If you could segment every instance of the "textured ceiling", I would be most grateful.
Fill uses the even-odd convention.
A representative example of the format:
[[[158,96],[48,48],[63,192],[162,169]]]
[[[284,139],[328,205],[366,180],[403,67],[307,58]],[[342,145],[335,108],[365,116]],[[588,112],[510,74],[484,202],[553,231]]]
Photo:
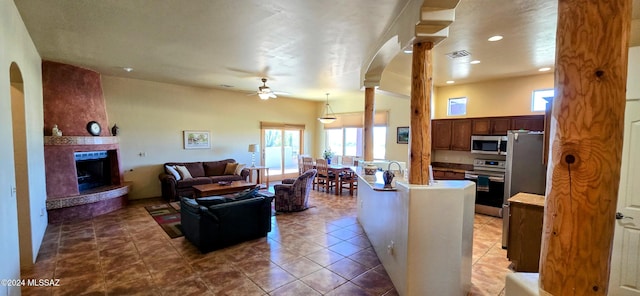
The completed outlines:
[[[340,1],[336,0],[261,0],[210,1],[206,0],[172,1],[143,0],[117,1],[93,0],[14,0],[43,59],[62,62],[93,69],[103,74],[205,87],[222,88],[248,92],[256,91],[262,77],[269,77],[267,84],[274,90],[287,93],[291,97],[323,101],[325,92],[331,92],[331,99],[362,98],[360,71],[368,53],[375,51],[383,35],[410,0],[389,0],[381,1],[359,0]],[[456,20],[450,27],[449,36],[434,49],[434,76],[436,85],[443,85],[447,79],[462,83],[521,75],[536,74],[539,67],[553,66],[557,0],[462,0],[456,9]],[[411,56],[400,53],[384,71],[381,89],[407,95]],[[470,57],[451,60],[444,54],[463,49],[472,53]],[[496,33],[505,36],[502,41],[491,43],[485,40]],[[639,0],[634,0],[634,19],[639,19]],[[467,62],[476,58],[482,62],[473,66]],[[134,72],[124,72],[121,67],[134,67]],[[640,30],[638,22],[633,22],[634,30]],[[633,34],[638,45],[638,34]]]

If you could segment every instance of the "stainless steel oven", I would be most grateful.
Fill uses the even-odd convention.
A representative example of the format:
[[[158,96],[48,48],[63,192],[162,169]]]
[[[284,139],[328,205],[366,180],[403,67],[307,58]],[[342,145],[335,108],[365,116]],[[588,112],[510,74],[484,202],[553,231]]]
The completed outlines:
[[[476,191],[475,212],[498,217],[502,217],[502,208],[504,196],[505,172],[505,161],[501,160],[474,159],[474,170],[465,172],[465,179],[476,183]]]

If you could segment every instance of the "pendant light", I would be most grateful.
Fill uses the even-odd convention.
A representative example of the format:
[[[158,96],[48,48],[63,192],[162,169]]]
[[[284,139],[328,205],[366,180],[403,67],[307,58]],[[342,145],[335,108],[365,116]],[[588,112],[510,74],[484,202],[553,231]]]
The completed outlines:
[[[329,93],[326,93],[326,99],[325,112],[323,116],[318,118],[319,121],[324,124],[328,124],[334,122],[337,118],[330,107],[328,99]]]

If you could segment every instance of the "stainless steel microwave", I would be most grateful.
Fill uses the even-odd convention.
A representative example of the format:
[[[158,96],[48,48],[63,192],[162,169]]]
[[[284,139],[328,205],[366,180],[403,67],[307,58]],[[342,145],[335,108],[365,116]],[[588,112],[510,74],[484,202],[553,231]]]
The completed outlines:
[[[506,155],[507,147],[507,136],[477,136],[473,135],[471,138],[471,153],[485,154],[502,155]]]

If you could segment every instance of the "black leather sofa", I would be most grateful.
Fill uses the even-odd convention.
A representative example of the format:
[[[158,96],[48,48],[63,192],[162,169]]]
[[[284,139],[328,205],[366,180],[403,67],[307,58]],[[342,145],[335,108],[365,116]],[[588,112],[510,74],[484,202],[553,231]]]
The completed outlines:
[[[204,198],[217,204],[205,206],[207,203],[198,204],[195,199],[181,197],[181,220],[182,230],[187,240],[194,244],[201,252],[205,253],[249,240],[264,237],[271,231],[271,221],[272,211],[271,204],[273,197],[258,195],[240,200],[235,200],[223,197],[210,197]]]

